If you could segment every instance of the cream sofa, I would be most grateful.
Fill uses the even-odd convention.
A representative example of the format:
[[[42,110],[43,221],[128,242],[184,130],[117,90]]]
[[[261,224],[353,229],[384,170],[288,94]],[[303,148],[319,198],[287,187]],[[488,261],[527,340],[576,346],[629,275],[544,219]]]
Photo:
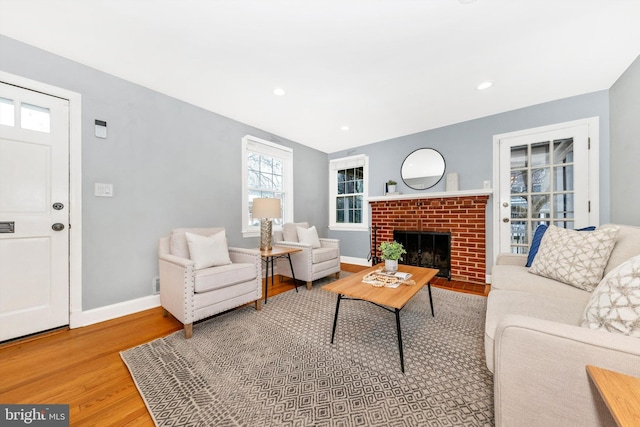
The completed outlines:
[[[615,426],[616,424],[591,380],[587,376],[586,365],[592,365],[634,376],[640,377],[640,340],[634,337],[580,327],[591,293],[557,281],[531,274],[525,266],[527,255],[500,255],[492,271],[491,291],[488,297],[485,330],[485,351],[487,366],[494,374],[495,426]],[[620,226],[620,230],[614,247],[605,269],[605,275],[619,265],[640,253],[640,227]]]

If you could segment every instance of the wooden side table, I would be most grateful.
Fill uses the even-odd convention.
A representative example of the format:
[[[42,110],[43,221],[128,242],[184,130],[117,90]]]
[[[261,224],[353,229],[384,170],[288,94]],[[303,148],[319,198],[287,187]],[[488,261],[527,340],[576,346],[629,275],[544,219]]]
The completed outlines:
[[[266,263],[265,286],[265,295],[264,304],[268,303],[267,302],[269,275],[269,265],[271,265],[271,275],[272,287],[274,283],[274,260],[285,257],[288,258],[296,291],[298,293],[298,288],[290,256],[290,254],[301,251],[301,248],[294,248],[277,246],[273,246],[270,250],[260,250],[263,261]]]
[[[599,392],[616,422],[619,427],[631,427],[640,426],[640,378],[631,376],[608,370],[598,367],[587,365],[586,369],[589,376],[596,386]]]

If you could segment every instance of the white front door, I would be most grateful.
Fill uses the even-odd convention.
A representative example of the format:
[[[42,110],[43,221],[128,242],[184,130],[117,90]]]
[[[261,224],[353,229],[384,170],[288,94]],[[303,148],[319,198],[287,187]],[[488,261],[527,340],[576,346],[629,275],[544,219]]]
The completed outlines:
[[[69,104],[67,100],[0,83],[0,341],[11,339],[69,324]]]
[[[504,135],[494,138],[497,144],[498,184],[496,202],[498,202],[495,227],[498,231],[497,253],[510,253],[527,254],[533,233],[538,225],[543,224],[573,229],[597,224],[597,206],[592,206],[591,199],[596,199],[597,181],[593,182],[597,174],[592,173],[594,161],[589,155],[596,155],[590,148],[590,127],[598,127],[592,120],[557,125]]]

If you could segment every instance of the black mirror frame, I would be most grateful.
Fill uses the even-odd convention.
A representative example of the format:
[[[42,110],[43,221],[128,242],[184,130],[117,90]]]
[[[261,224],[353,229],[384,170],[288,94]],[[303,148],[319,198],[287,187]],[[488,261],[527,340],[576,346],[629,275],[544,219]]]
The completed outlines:
[[[405,185],[412,189],[417,190],[425,190],[433,187],[439,183],[445,175],[446,167],[446,161],[443,155],[437,150],[433,148],[429,148],[425,147],[426,148],[420,148],[413,151],[407,155],[401,165],[400,171],[400,175]],[[440,178],[435,182],[427,187],[423,188],[416,188],[409,184],[405,179],[402,172],[403,171],[403,167],[408,158],[415,153],[422,150],[430,150],[438,154],[442,159],[443,165],[443,169],[441,173]]]

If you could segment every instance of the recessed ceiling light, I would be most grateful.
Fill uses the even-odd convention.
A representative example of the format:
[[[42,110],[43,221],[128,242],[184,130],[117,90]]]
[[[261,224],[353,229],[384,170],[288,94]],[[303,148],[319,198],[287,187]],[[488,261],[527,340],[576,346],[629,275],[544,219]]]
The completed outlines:
[[[278,96],[282,96],[285,95],[286,92],[281,88],[277,88],[273,90],[273,93]]]
[[[344,131],[348,131],[349,130],[349,126],[345,125],[341,126],[340,129]]]
[[[477,86],[477,90],[484,90],[490,88],[493,84],[493,82],[491,81],[486,81],[481,83]]]

